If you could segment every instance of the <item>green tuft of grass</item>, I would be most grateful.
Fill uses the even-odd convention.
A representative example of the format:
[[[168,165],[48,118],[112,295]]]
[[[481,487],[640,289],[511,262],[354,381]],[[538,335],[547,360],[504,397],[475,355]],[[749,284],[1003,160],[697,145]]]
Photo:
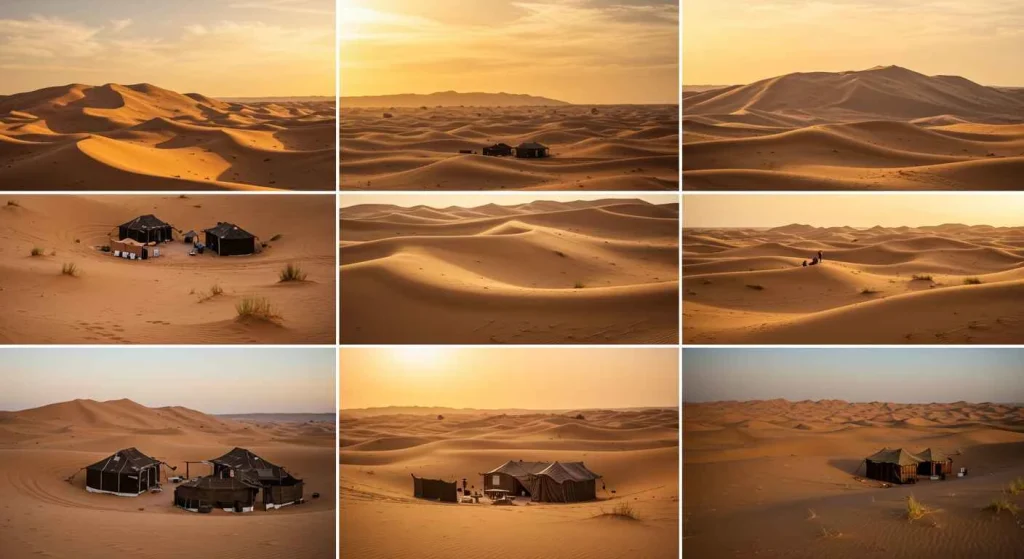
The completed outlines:
[[[236,311],[239,318],[250,318],[270,321],[279,318],[268,299],[263,297],[247,296],[236,304]]]
[[[1011,515],[1016,516],[1020,510],[1018,506],[1004,497],[996,498],[985,508],[997,515],[1003,512],[1009,512]]]
[[[39,247],[35,247],[31,249],[31,256],[41,256],[45,255],[45,250]]]
[[[1009,484],[1008,492],[1013,495],[1017,495],[1024,492],[1024,478],[1018,477],[1013,481]]]
[[[281,234],[276,234],[270,238],[270,242],[274,242],[279,240],[284,236]]]
[[[747,284],[746,287],[751,289],[758,290],[763,290],[765,289],[762,285],[758,284]]]
[[[906,515],[908,520],[913,521],[921,518],[928,512],[924,505],[919,502],[912,494],[906,498]]]
[[[222,294],[223,294],[223,289],[217,284],[213,284],[215,285],[212,285],[209,292],[211,297],[212,296],[218,296]]]
[[[76,264],[72,263],[64,263],[62,267],[61,274],[73,277],[77,277],[81,271]]]
[[[929,281],[929,282],[933,281],[933,277],[930,275],[924,274],[918,275],[920,274],[914,274],[912,277],[912,281]]]
[[[963,283],[966,285],[977,285],[982,283],[982,282],[979,278],[975,277],[964,278]]]
[[[302,281],[306,281],[307,274],[302,271],[301,267],[295,264],[288,263],[285,268],[280,271],[279,276],[279,282]]]

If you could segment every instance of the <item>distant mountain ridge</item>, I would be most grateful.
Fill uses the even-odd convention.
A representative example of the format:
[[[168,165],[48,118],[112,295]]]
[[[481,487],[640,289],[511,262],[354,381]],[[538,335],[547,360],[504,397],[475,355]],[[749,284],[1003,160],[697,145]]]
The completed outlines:
[[[427,94],[403,94],[372,96],[341,97],[341,106],[346,108],[395,107],[407,108],[411,107],[462,106],[491,107],[506,106],[563,106],[571,104],[563,101],[542,97],[524,94],[472,92],[464,93],[453,91],[446,91]]]

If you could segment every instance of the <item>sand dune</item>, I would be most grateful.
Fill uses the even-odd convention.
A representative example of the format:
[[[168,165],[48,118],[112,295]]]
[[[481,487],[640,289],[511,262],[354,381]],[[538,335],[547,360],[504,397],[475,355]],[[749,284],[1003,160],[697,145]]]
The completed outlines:
[[[865,555],[920,557],[940,553],[966,557],[1017,557],[1024,542],[1019,520],[1007,512],[1000,516],[983,509],[995,499],[1005,497],[1022,506],[1022,498],[1005,492],[1011,481],[1024,473],[1024,409],[1014,405],[960,402],[948,404],[851,403],[834,400],[792,402],[773,400],[690,404],[684,405],[684,555],[715,557],[756,554],[777,557],[861,557]],[[863,459],[884,447],[904,448],[916,453],[928,447],[952,455],[954,471],[967,466],[970,476],[936,481],[923,477],[916,485],[883,487],[879,481],[864,479]],[[904,501],[911,494],[933,511],[914,523],[906,519]]]
[[[335,307],[333,196],[134,196],[12,196],[0,202],[0,260],[0,343],[332,343],[334,339]],[[117,226],[145,214],[153,214],[178,229],[175,242],[160,244],[161,257],[133,263],[97,250],[117,236]],[[269,245],[262,253],[246,256],[219,257],[214,255],[187,256],[191,245],[180,242],[181,232],[212,227],[220,221],[233,222]],[[268,299],[280,317],[272,321],[239,320],[235,305],[249,295]],[[279,283],[278,272],[289,263],[296,263],[307,272],[307,281]],[[61,275],[62,265],[73,262],[79,269],[78,277]],[[215,284],[224,292],[209,298]]]
[[[678,108],[674,106],[525,106],[508,102],[500,106],[426,106],[399,104],[374,109],[343,105],[340,134],[341,188],[349,190],[488,190],[511,189],[570,190],[678,190]],[[524,142],[538,142],[550,147],[552,157],[541,159],[482,156],[482,148],[500,142],[514,146]],[[460,155],[460,149],[474,152]]]
[[[684,179],[689,190],[822,190],[845,189],[909,190],[1017,190],[1024,167],[1024,99],[1005,89],[982,86],[957,76],[928,76],[890,65],[856,72],[790,74],[746,85],[687,92],[683,103]]]
[[[509,206],[488,205],[472,208],[445,208],[362,205],[341,208],[340,240],[342,329],[343,343],[674,343],[677,338],[678,240],[678,205],[655,205],[641,200],[607,199],[595,201],[559,202],[541,201]]]
[[[772,229],[683,230],[683,339],[690,343],[755,343],[788,344],[840,343],[867,344],[1020,343],[1024,336],[1024,229],[953,224],[915,228],[818,228],[796,224]],[[823,265],[801,267],[820,250],[824,255]]]
[[[340,420],[340,523],[342,556],[435,558],[461,556],[514,557],[677,557],[679,549],[678,438],[677,409],[609,410],[574,410],[563,413],[515,411],[419,410],[415,414],[381,410],[342,410]],[[485,498],[480,504],[445,504],[413,498],[411,475],[454,480],[465,478],[478,491],[481,487],[481,475],[509,460],[585,461],[587,467],[604,476],[598,483],[598,501],[568,504],[519,502],[515,507],[490,506]],[[624,501],[635,508],[639,521],[603,515]],[[404,526],[401,534],[378,530],[383,524]],[[493,530],[478,530],[480,525],[501,526]],[[444,420],[438,420],[435,411],[444,413]],[[586,420],[573,419],[580,412]]]
[[[334,105],[328,101],[262,102],[224,102],[193,93],[183,95],[148,84],[91,86],[75,84],[0,97],[0,186],[5,190],[253,190],[271,189],[334,190]]]
[[[204,556],[216,548],[216,555],[233,558],[254,557],[328,557],[334,552],[334,476],[334,421],[322,422],[327,428],[319,435],[308,434],[307,424],[264,422],[260,424],[226,419],[185,408],[147,408],[129,400],[103,402],[76,400],[18,412],[0,412],[0,463],[5,475],[0,478],[0,496],[5,504],[0,513],[4,536],[0,542],[0,555],[7,557],[60,557],[101,558],[124,552],[143,553],[148,557]],[[185,475],[184,462],[215,458],[237,446],[244,446],[283,466],[305,482],[306,504],[238,516],[218,511],[208,514],[188,513],[173,506],[173,484],[162,478],[165,492],[128,498],[86,492],[84,474],[78,470],[120,449],[132,446],[179,469],[164,468],[164,475]],[[190,475],[208,475],[209,466],[191,464]],[[328,498],[308,499],[316,491]],[[64,481],[75,473],[72,484]]]

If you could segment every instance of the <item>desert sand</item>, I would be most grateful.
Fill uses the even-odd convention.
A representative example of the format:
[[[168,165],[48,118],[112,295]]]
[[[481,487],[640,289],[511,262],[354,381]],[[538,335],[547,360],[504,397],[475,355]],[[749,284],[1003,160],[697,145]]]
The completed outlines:
[[[0,97],[0,190],[162,190],[167,191],[284,189],[334,191],[335,108],[332,99],[270,102],[225,102],[194,93],[182,94],[148,84],[95,86],[72,84]]]
[[[1024,409],[1014,405],[957,402],[945,404],[850,403],[837,400],[791,402],[782,400],[685,404],[684,409],[684,485],[683,556],[707,558],[745,556],[809,558],[882,557],[1019,557],[1024,545],[1024,523],[1015,515],[984,510],[993,500],[1005,497],[1018,506],[1024,506],[1024,495],[1007,493],[1010,482],[1024,474]],[[954,473],[967,466],[970,475],[933,481],[924,476],[915,484],[883,487],[881,482],[864,478],[863,459],[885,447],[903,448],[915,453],[929,447],[952,455]],[[906,498],[912,495],[931,512],[912,522],[906,516]]]
[[[371,108],[342,100],[340,133],[341,189],[348,190],[498,190],[502,189],[650,191],[679,189],[678,107],[674,105],[582,105],[528,106],[521,100],[507,99],[504,106],[481,106],[485,101],[467,96],[463,106],[386,106]],[[551,157],[539,159],[483,156],[481,149],[499,142],[515,146],[523,142],[537,142],[550,147]],[[460,154],[460,150],[470,150],[473,154]]]
[[[1024,338],[1024,227],[999,227],[946,224],[938,226],[858,229],[850,227],[817,227],[796,224],[768,229],[683,229],[683,337],[685,343],[848,344],[1020,344]],[[825,259],[821,265],[801,267],[821,250]]]
[[[460,410],[428,408],[381,408],[340,411],[340,555],[371,558],[442,557],[579,558],[677,557],[679,552],[678,409],[536,411],[514,410]],[[492,506],[486,498],[478,504],[449,504],[413,498],[412,475],[450,480],[465,479],[479,491],[483,482],[480,475],[510,460],[581,461],[604,478],[597,482],[598,501],[566,504],[517,502],[515,506]],[[633,506],[637,520],[607,514],[622,502]],[[380,530],[387,525],[401,530]],[[586,420],[573,419],[580,412]]]
[[[341,208],[340,271],[341,343],[676,343],[678,336],[678,203],[656,205],[636,198],[571,202],[536,201],[515,205],[489,204],[471,208],[363,204]]]
[[[281,416],[256,420],[225,419],[182,407],[147,408],[130,400],[106,401],[76,400],[18,412],[0,412],[0,501],[0,557],[105,558],[126,553],[144,557],[319,558],[334,556],[334,415],[291,423]],[[306,503],[271,511],[257,510],[246,515],[217,511],[207,514],[189,513],[173,506],[173,484],[163,478],[163,493],[128,498],[86,492],[84,471],[76,474],[71,484],[64,481],[73,473],[123,448],[132,447],[178,468],[175,472],[163,465],[163,475],[185,475],[184,462],[216,458],[237,446],[251,449],[305,481]],[[210,466],[191,464],[189,473],[193,476],[209,474]],[[319,492],[325,498],[311,499],[312,492]]]
[[[335,343],[335,299],[334,196],[294,195],[237,196],[233,195],[162,196],[148,195],[80,196],[6,196],[0,202],[0,343],[119,343]],[[177,228],[174,242],[159,244],[162,256],[143,261],[126,261],[97,249],[117,237],[117,226],[145,214],[153,214]],[[232,222],[270,245],[259,254],[245,256],[187,255],[192,245],[180,242],[182,231],[199,231],[217,224],[218,220]],[[249,296],[267,298],[278,318],[269,321],[237,318],[236,304]],[[279,283],[279,273],[289,262],[300,266],[307,274],[306,281]],[[77,276],[62,275],[64,264],[76,264]],[[215,285],[224,292],[210,296]]]
[[[745,85],[683,91],[683,178],[686,190],[1017,190],[1024,188],[1024,90],[983,86],[958,76],[927,76],[898,66],[881,66],[862,71],[794,73]]]

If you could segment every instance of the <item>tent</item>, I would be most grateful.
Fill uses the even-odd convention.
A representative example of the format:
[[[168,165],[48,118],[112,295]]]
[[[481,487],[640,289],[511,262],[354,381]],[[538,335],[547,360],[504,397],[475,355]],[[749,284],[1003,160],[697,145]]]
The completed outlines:
[[[193,230],[191,230],[185,233],[184,233],[182,237],[183,243],[190,244],[194,244],[198,238],[198,234]]]
[[[225,455],[208,461],[213,467],[213,475],[219,477],[246,477],[263,488],[263,499],[266,509],[278,508],[300,502],[303,495],[303,481],[294,477],[283,468],[267,461],[246,449],[236,447]]]
[[[420,478],[411,473],[414,483],[414,497],[431,500],[437,500],[443,502],[457,502],[457,486],[456,482],[447,482],[437,479]]]
[[[941,451],[928,448],[916,455],[921,461],[918,465],[917,473],[920,475],[930,476],[934,475],[953,474],[953,459]]]
[[[145,455],[133,447],[120,450],[108,457],[96,463],[86,467],[86,490],[93,493],[102,493],[133,497],[148,491],[150,487],[159,486],[160,472],[160,461]]]
[[[198,512],[199,508],[205,505],[215,508],[219,508],[229,512],[251,512],[254,507],[257,495],[261,488],[260,484],[253,479],[245,476],[229,477],[221,477],[210,475],[186,482],[176,487],[174,493],[174,502],[176,506],[192,512]]]
[[[537,462],[509,461],[495,469],[483,474],[483,486],[485,492],[490,489],[500,489],[509,491],[510,495],[519,496],[529,496],[533,501],[546,502],[572,502],[596,499],[596,479],[602,477],[587,469],[582,462]]]
[[[866,477],[886,482],[903,484],[916,482],[918,477],[918,465],[922,462],[920,458],[902,449],[884,449],[865,459],[866,467]]]
[[[525,142],[518,145],[515,149],[516,158],[543,158],[549,156],[549,148],[539,143],[533,142]]]
[[[220,222],[214,227],[205,229],[206,239],[205,245],[220,256],[237,255],[246,255],[255,253],[257,249],[256,237],[250,233],[233,224],[225,222]]]
[[[132,239],[141,243],[162,242],[171,241],[173,238],[173,231],[172,226],[163,221],[151,214],[147,214],[138,217],[126,223],[119,226],[119,240]]]
[[[482,154],[486,156],[511,156],[513,153],[513,147],[504,143],[497,143],[490,146],[482,147]]]

